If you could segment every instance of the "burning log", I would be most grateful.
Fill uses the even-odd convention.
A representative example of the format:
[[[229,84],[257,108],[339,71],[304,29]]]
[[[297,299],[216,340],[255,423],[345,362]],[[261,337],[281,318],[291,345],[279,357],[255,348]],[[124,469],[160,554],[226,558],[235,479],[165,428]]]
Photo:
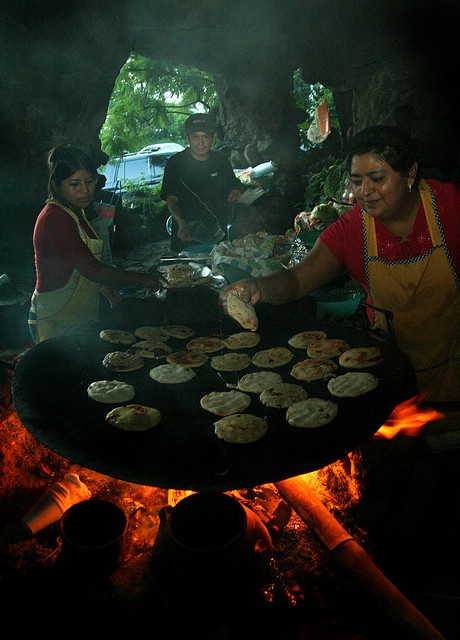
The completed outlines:
[[[364,550],[332,515],[310,489],[302,475],[274,483],[277,490],[308,526],[310,526],[333,555],[338,564],[346,570],[353,583],[364,592],[405,635],[415,640],[446,640],[443,636],[432,624],[386,577],[378,568]]]

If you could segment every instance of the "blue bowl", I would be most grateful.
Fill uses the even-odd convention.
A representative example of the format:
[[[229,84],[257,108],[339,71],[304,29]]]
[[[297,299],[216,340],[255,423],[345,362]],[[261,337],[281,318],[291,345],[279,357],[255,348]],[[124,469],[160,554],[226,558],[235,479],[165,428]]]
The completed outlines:
[[[341,318],[349,318],[354,314],[365,297],[364,289],[356,287],[347,287],[331,288],[323,287],[309,294],[316,300],[316,315],[318,319],[322,319],[327,312]]]

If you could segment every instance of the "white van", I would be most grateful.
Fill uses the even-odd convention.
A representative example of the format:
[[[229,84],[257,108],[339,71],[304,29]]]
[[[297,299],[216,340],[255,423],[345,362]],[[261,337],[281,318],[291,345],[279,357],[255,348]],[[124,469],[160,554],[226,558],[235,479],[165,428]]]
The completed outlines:
[[[142,182],[149,186],[153,186],[161,182],[166,162],[170,157],[179,151],[183,150],[184,146],[174,143],[162,143],[155,145],[149,145],[139,152],[127,154],[123,156],[110,160],[108,164],[99,171],[104,174],[106,178],[105,191],[110,191],[119,194],[124,194],[128,183]]]

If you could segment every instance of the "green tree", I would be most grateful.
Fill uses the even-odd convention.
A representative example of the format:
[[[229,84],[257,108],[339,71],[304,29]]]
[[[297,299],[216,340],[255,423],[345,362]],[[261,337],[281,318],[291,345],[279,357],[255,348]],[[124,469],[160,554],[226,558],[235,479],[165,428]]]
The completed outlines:
[[[115,83],[108,109],[106,120],[100,132],[101,148],[111,157],[118,156],[128,152],[136,152],[146,145],[161,142],[183,142],[183,119],[195,111],[210,111],[218,105],[218,99],[212,75],[201,70],[180,65],[174,65],[163,60],[154,60],[133,53],[122,68]]]

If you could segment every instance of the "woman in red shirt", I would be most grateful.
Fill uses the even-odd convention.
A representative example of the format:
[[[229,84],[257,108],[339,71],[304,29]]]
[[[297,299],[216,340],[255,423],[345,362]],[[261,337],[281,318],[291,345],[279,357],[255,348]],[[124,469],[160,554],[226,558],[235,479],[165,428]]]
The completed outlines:
[[[91,158],[81,150],[70,146],[60,146],[52,149],[48,156],[49,179],[48,186],[48,198],[36,221],[33,236],[36,276],[36,286],[32,296],[29,317],[29,326],[33,341],[38,342],[61,333],[70,325],[99,319],[99,297],[101,293],[107,298],[112,306],[121,300],[117,287],[133,284],[158,292],[162,287],[157,275],[145,272],[126,271],[102,262],[103,241],[98,235],[86,217],[85,209],[92,203],[98,175]]]
[[[236,289],[244,301],[280,304],[299,299],[346,272],[367,290],[368,302],[374,309],[370,313],[371,328],[388,331],[386,315],[377,308],[391,313],[393,328],[398,347],[407,355],[415,371],[419,390],[428,399],[436,401],[459,401],[460,392],[460,188],[454,184],[422,179],[420,175],[417,148],[411,139],[397,127],[378,125],[365,128],[350,140],[346,164],[356,205],[323,231],[314,246],[301,263],[263,278],[247,279],[231,284],[227,289]]]

